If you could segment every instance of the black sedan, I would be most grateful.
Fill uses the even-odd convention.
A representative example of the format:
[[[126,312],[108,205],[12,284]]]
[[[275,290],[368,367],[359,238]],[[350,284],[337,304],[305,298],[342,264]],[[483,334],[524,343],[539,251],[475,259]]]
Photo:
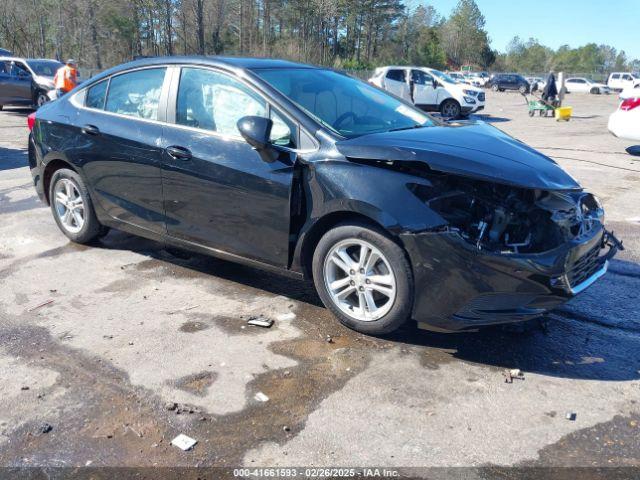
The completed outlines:
[[[483,122],[442,123],[401,100],[340,72],[289,62],[264,59],[173,57],[144,59],[108,70],[30,116],[29,160],[37,193],[47,202],[60,229],[74,242],[91,243],[114,228],[176,246],[313,280],[323,302],[348,327],[371,334],[386,334],[412,318],[434,329],[451,331],[532,318],[566,301],[601,277],[620,244],[603,226],[604,213],[598,201],[549,158]]]

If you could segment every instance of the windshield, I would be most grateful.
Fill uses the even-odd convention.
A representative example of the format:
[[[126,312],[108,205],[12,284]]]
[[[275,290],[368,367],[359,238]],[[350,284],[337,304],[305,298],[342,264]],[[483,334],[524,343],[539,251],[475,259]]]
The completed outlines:
[[[435,75],[444,81],[448,83],[454,84],[458,82],[450,76],[446,74],[443,72],[436,70],[429,70],[430,72],[431,73]]]
[[[63,64],[54,60],[29,60],[26,62],[36,75],[40,76],[53,77],[58,69],[63,66]]]
[[[430,126],[434,124],[433,120],[423,112],[361,81],[331,70],[300,68],[286,69],[256,69],[255,73],[319,122],[329,129],[345,137],[350,138],[372,133]]]

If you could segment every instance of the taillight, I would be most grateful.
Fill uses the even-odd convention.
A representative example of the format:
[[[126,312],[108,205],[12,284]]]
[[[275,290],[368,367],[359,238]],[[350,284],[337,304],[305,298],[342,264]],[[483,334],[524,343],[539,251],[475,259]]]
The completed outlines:
[[[34,113],[29,114],[27,118],[27,124],[30,131],[32,131],[35,125],[35,120],[36,112],[32,112]]]
[[[640,97],[636,97],[638,98],[628,98],[624,100],[623,101],[620,106],[620,110],[628,111],[640,106]]]

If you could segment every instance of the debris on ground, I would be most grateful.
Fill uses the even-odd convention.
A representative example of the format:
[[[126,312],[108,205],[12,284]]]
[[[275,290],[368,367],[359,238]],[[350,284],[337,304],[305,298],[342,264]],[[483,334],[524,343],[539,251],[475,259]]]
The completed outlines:
[[[505,377],[505,383],[513,383],[513,379],[525,380],[523,372],[519,369],[508,369],[503,372],[503,376]]]
[[[50,304],[54,302],[54,299],[50,299],[48,300],[43,302],[28,309],[28,310],[26,311],[31,312],[45,306]]]
[[[187,451],[197,444],[197,440],[191,438],[183,434],[180,434],[172,440],[171,444],[183,450],[183,451]]]
[[[265,402],[269,401],[269,397],[265,394],[262,392],[257,392],[254,397],[256,401]]]
[[[51,424],[44,422],[40,427],[38,431],[41,434],[46,434],[52,431],[53,430],[53,426]]]
[[[567,412],[565,416],[566,419],[571,421],[575,421],[577,416],[578,415],[574,412]]]
[[[28,386],[22,386],[21,389],[22,391],[26,391],[30,389],[30,387]]]
[[[190,306],[184,307],[183,308],[168,312],[168,315],[171,315],[182,312],[192,310],[199,307],[201,305],[194,305]]]
[[[293,312],[289,312],[287,313],[281,314],[276,317],[277,320],[280,321],[288,321],[293,320],[297,317],[296,316]]]
[[[325,341],[328,343],[334,343],[332,336],[327,334],[325,338]]]
[[[248,325],[257,326],[265,328],[269,328],[273,325],[274,321],[275,320],[267,318],[262,315],[258,316],[254,316],[250,317],[249,318],[247,322]]]
[[[166,410],[170,411],[174,411],[178,408],[178,404],[174,402],[170,402],[166,404],[165,405]]]
[[[290,427],[285,425],[284,427],[283,425],[283,431],[288,432],[290,432],[291,428],[290,430]]]

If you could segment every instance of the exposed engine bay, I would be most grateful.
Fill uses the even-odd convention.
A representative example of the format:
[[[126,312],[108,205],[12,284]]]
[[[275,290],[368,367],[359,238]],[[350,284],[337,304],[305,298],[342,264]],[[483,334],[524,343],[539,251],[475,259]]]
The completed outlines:
[[[449,222],[448,230],[457,232],[467,241],[480,249],[498,253],[537,253],[550,250],[568,241],[579,240],[604,222],[604,212],[596,196],[582,191],[549,191],[520,188],[496,183],[474,180],[446,174],[432,174],[428,176],[433,186],[416,185],[416,193],[431,208]]]

